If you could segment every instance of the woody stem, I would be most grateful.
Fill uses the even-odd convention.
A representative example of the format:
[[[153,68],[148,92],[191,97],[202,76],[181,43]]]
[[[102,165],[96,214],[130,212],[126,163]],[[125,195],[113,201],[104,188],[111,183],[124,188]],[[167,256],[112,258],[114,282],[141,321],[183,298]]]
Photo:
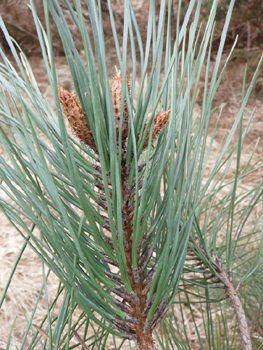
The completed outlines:
[[[138,323],[134,324],[135,338],[138,344],[140,350],[154,350],[154,345],[152,335],[152,329],[146,331],[144,328],[146,319],[146,314],[144,313],[146,305],[147,295],[143,295],[143,286],[142,275],[143,271],[139,271],[139,269],[134,269],[132,263],[132,253],[133,231],[133,227],[132,223],[133,219],[133,209],[130,204],[130,191],[127,190],[127,186],[125,186],[127,179],[127,175],[124,167],[123,166],[122,177],[122,191],[124,204],[123,209],[123,231],[125,243],[125,251],[127,267],[128,277],[132,288],[139,300],[139,304],[132,301],[130,305],[133,310],[133,317],[137,319]]]

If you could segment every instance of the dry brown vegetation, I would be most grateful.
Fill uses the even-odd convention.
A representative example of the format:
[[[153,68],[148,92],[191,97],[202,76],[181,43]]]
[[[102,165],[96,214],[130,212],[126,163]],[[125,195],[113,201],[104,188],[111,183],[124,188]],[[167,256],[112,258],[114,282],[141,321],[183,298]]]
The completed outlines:
[[[11,350],[20,345],[26,326],[26,322],[23,313],[29,318],[43,282],[41,261],[31,249],[27,248],[19,264],[11,284],[6,299],[0,312],[0,350],[5,349],[9,331],[13,322],[16,318],[11,345]],[[27,0],[14,1],[7,0],[0,3],[0,13],[6,24],[8,30],[29,57],[31,63],[42,92],[52,103],[52,95],[44,69],[44,65],[41,57],[39,45],[30,10],[27,6]],[[243,75],[245,62],[248,64],[249,79],[255,67],[260,54],[259,47],[251,47],[243,51],[245,58],[241,56],[242,51],[235,51],[221,83],[214,104],[217,106],[224,105],[223,113],[220,122],[213,150],[216,154],[219,143],[223,135],[228,132],[237,114],[241,104]],[[255,157],[260,157],[263,152],[263,103],[263,68],[261,68],[253,91],[245,110],[244,121],[245,125],[256,106],[256,110],[253,120],[255,126],[246,139],[241,161],[246,162],[258,138],[261,138]],[[4,214],[0,213],[1,222],[0,235],[0,295],[4,288],[15,260],[23,244],[23,240],[17,231],[9,223]],[[61,43],[54,24],[52,24],[55,51],[57,56],[56,61],[60,85],[69,90],[73,91],[73,86]],[[110,31],[110,24],[105,10],[105,36],[109,74],[113,74],[114,66],[117,62],[114,51],[113,40]],[[145,37],[148,2],[141,0],[134,0],[134,7],[142,32]],[[123,0],[112,1],[116,18],[117,27],[121,35],[122,29]],[[39,324],[46,312],[46,302],[43,294],[34,318],[34,323]],[[246,179],[246,186],[250,188],[261,180],[263,173],[263,169]],[[52,276],[48,281],[49,299],[56,294],[58,282],[56,277]],[[81,51],[82,45],[79,37],[68,14],[68,18],[77,48]],[[39,16],[43,21],[44,15],[41,4],[43,0],[36,0]],[[9,56],[8,48],[1,32],[0,34],[0,45]],[[189,318],[185,321],[190,333],[194,327],[189,312]],[[198,348],[196,334],[193,332],[193,349]],[[197,307],[196,312],[196,318],[202,320],[202,316]],[[235,27],[229,35],[237,34],[238,29],[235,22]],[[217,112],[215,112],[212,122],[211,132],[216,119]],[[88,28],[89,24],[88,13],[84,13]],[[176,16],[176,1],[174,1],[174,16]],[[197,104],[195,109],[197,113],[200,109],[200,104]],[[202,84],[200,84],[200,102],[202,91]],[[106,1],[102,1],[102,5],[106,7]],[[3,150],[0,146],[0,151],[3,156]],[[109,341],[108,350],[112,345]],[[260,332],[263,334],[263,324]],[[233,171],[236,166],[233,162]]]

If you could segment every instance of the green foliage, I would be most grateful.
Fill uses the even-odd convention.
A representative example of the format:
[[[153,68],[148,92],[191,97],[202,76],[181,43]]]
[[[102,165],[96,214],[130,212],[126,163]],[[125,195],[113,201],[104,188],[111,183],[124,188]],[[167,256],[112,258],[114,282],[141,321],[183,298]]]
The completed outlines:
[[[243,114],[262,59],[247,90],[244,78],[242,104],[228,135],[223,139],[216,156],[211,161],[211,151],[216,133],[216,127],[209,141],[208,130],[213,111],[212,102],[231,54],[222,67],[221,60],[234,1],[229,6],[212,74],[210,65],[217,1],[213,2],[201,42],[199,24],[201,1],[191,0],[183,22],[180,26],[180,5],[178,13],[176,38],[173,43],[171,36],[171,3],[162,2],[156,23],[155,1],[150,1],[147,40],[144,47],[130,1],[125,1],[123,39],[121,44],[117,35],[110,0],[108,3],[116,52],[122,76],[122,86],[125,86],[128,57],[132,59],[131,92],[122,88],[120,122],[122,126],[124,105],[128,103],[129,127],[124,160],[120,151],[121,133],[116,136],[116,123],[110,88],[100,3],[92,0],[87,1],[93,38],[85,28],[80,1],[74,1],[74,7],[66,0],[65,4],[74,21],[83,40],[85,55],[84,60],[75,47],[73,38],[57,0],[44,1],[47,33],[38,20],[33,1],[30,1],[49,81],[52,88],[57,108],[55,112],[39,90],[26,56],[18,56],[19,47],[10,37],[2,20],[0,25],[18,67],[18,72],[1,50],[0,79],[1,88],[0,101],[0,140],[10,161],[0,157],[1,189],[10,199],[1,198],[1,208],[29,245],[43,260],[44,289],[47,296],[45,265],[61,280],[57,297],[63,292],[63,299],[58,316],[53,316],[56,299],[50,307],[47,295],[48,342],[43,344],[43,348],[52,348],[52,341],[68,350],[75,331],[84,326],[83,340],[88,342],[91,348],[103,349],[109,335],[124,335],[116,329],[116,316],[125,320],[126,312],[113,300],[112,289],[119,283],[107,276],[110,268],[105,256],[119,268],[118,277],[129,295],[135,293],[130,271],[138,270],[140,249],[149,245],[154,250],[143,272],[143,279],[155,268],[155,273],[150,282],[147,299],[152,301],[146,314],[147,322],[160,321],[170,304],[172,309],[162,324],[163,336],[158,333],[160,347],[164,349],[175,345],[180,349],[190,349],[191,345],[186,332],[178,326],[178,337],[171,328],[178,323],[172,306],[179,304],[184,319],[184,303],[189,306],[202,349],[204,338],[211,349],[236,348],[236,334],[231,338],[228,334],[225,310],[219,305],[219,317],[214,325],[212,319],[212,306],[222,295],[209,290],[209,280],[203,271],[208,271],[212,280],[217,274],[215,267],[216,257],[220,258],[224,267],[242,282],[257,281],[257,272],[262,262],[262,213],[253,218],[253,209],[262,203],[263,180],[255,188],[247,190],[241,186],[245,178],[261,167],[261,160],[253,161],[253,154],[245,165],[240,164],[242,148],[252,120],[243,128]],[[65,126],[58,96],[58,84],[50,28],[50,14],[54,19],[60,34],[77,95],[85,112],[85,117],[96,143],[98,155],[69,136]],[[131,266],[128,268],[123,209],[124,204],[122,176],[124,167],[128,168],[127,183],[134,191],[129,205],[133,207],[132,223],[133,227]],[[168,126],[163,128],[157,141],[144,149],[147,129],[152,137],[155,113],[171,109]],[[205,338],[200,336],[191,304],[191,296],[200,304],[205,330]],[[194,110],[202,68],[206,71],[201,113],[196,115]],[[76,323],[72,325],[72,315],[78,304],[83,311]],[[40,340],[37,331],[28,349],[33,349]],[[94,321],[98,324],[91,337],[86,334]],[[105,224],[111,235],[111,245],[105,239]],[[136,78],[139,82],[138,99],[134,99]],[[21,348],[32,325],[33,311]],[[235,158],[236,165],[234,174],[230,174],[230,167]],[[98,201],[102,193],[105,198],[104,208]],[[257,245],[256,253],[248,248],[252,243]],[[233,135],[238,132],[238,142],[233,144]],[[99,180],[104,190],[95,189]],[[224,326],[224,336],[222,340],[220,324]],[[200,264],[192,263],[193,256]],[[208,177],[206,172],[212,161]],[[250,224],[249,232],[243,231]]]

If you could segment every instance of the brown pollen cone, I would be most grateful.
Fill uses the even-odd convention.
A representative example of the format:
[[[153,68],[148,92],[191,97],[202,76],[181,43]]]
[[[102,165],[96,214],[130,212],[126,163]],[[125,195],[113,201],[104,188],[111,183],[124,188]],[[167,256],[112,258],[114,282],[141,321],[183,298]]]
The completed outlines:
[[[154,121],[152,137],[152,141],[154,141],[158,136],[162,129],[165,125],[167,122],[169,118],[170,110],[166,110],[168,111],[163,111],[159,113],[154,117]],[[144,144],[143,149],[144,149],[148,146],[150,134],[150,127],[149,127]]]
[[[62,87],[58,85],[58,92],[59,100],[62,106],[64,115],[68,120],[69,124],[72,129],[74,133],[81,141],[83,143],[90,147],[94,152],[98,154],[98,152],[93,136],[85,118],[84,112],[80,102],[76,94],[71,93]]]
[[[116,128],[117,138],[119,134],[120,124],[121,114],[120,116],[121,110],[121,106],[122,84],[122,80],[121,71],[119,70],[115,75],[114,73],[113,79],[110,85],[110,87],[112,99],[114,109],[116,125]],[[128,132],[129,115],[128,113],[126,99],[124,101],[123,117],[122,132],[122,139],[124,140],[127,138]],[[131,77],[127,72],[126,76],[126,80],[129,92],[130,92],[131,81]]]

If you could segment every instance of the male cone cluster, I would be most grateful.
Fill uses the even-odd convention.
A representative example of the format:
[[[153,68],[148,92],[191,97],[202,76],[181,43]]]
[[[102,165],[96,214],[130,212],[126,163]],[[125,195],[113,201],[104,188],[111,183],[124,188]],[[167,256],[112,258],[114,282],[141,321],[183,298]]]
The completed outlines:
[[[119,70],[113,77],[110,87],[115,117],[117,138],[118,138],[120,126],[121,114],[121,106],[122,84],[122,78],[121,73]],[[126,139],[128,135],[128,130],[129,116],[127,108],[127,103],[125,98],[124,103],[123,113],[122,134],[122,140]],[[130,93],[131,83],[131,79],[129,75],[130,74],[126,74],[126,80],[128,88],[129,93]]]
[[[62,106],[64,115],[68,120],[70,126],[75,136],[79,138],[82,143],[86,145],[98,154],[98,152],[95,141],[88,124],[82,107],[77,95],[68,91],[59,85],[58,90],[59,100]],[[118,139],[121,120],[121,107],[122,85],[122,80],[121,71],[119,70],[113,77],[110,86],[111,93],[115,117],[116,127],[116,134]],[[158,136],[160,132],[169,119],[170,110],[166,111],[162,111],[155,116],[152,137],[153,142]],[[123,143],[127,139],[129,127],[129,117],[126,100],[125,98],[124,102],[122,124],[122,139]],[[150,128],[149,126],[143,148],[147,148],[150,135]],[[126,82],[128,87],[128,91],[130,92],[131,82],[130,74],[126,74]]]
[[[78,98],[76,94],[70,92],[63,88],[64,87],[58,86],[58,92],[59,100],[62,106],[64,115],[65,115],[74,133],[80,140],[80,141],[88,146],[96,153],[98,152],[93,136],[86,120],[84,111]]]

